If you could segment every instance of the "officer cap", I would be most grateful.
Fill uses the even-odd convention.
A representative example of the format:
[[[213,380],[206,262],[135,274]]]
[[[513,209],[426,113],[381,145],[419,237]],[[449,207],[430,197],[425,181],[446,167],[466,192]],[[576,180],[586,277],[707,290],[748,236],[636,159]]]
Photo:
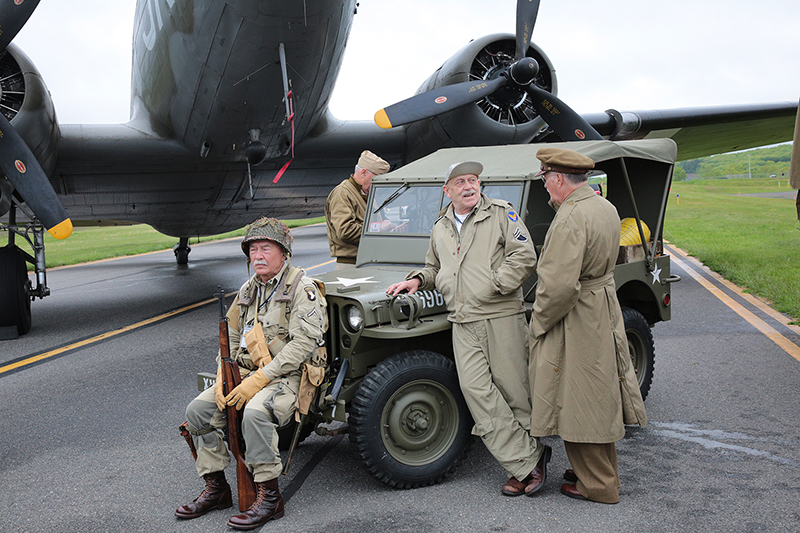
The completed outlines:
[[[371,172],[376,175],[384,174],[388,172],[391,166],[384,160],[368,150],[364,150],[361,154],[357,164],[358,166]]]
[[[288,227],[280,221],[274,218],[263,217],[250,224],[247,228],[246,234],[241,244],[242,249],[249,260],[249,244],[255,241],[269,240],[274,242],[281,246],[287,257],[291,257],[293,238],[290,233]]]
[[[536,156],[541,162],[540,170],[535,176],[541,179],[544,174],[549,171],[559,172],[571,174],[584,174],[595,167],[592,159],[575,151],[562,148],[548,147],[544,147],[538,150]]]
[[[450,166],[446,172],[444,178],[445,184],[452,178],[464,175],[472,175],[479,176],[483,169],[483,165],[478,162],[467,161],[465,162],[456,163]]]

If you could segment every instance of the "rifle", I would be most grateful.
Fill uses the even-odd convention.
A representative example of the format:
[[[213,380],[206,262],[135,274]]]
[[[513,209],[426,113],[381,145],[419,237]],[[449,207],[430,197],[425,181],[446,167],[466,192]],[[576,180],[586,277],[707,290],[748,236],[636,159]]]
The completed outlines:
[[[239,510],[243,513],[252,505],[256,497],[256,491],[253,478],[245,463],[245,444],[241,434],[242,411],[237,410],[235,406],[226,406],[227,435],[229,448],[236,461],[237,487],[238,492]],[[241,376],[238,365],[230,356],[228,318],[225,311],[224,298],[225,294],[221,287],[218,287],[218,292],[214,295],[219,299],[220,307],[219,330],[220,353],[223,384],[223,393],[226,397],[241,381]]]

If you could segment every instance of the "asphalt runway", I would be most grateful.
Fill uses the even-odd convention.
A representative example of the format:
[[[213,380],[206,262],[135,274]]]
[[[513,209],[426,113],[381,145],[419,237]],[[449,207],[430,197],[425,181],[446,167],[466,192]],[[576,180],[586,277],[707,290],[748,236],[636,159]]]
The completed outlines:
[[[678,531],[800,531],[800,328],[785,326],[785,318],[718,279],[689,258],[674,253],[673,271],[684,279],[673,286],[672,320],[655,326],[656,362],[654,382],[646,403],[650,423],[643,428],[630,428],[618,446],[622,500],[615,506],[568,499],[559,493],[562,470],[568,466],[562,443],[556,437],[544,440],[554,448],[546,485],[535,497],[507,498],[499,492],[507,476],[477,440],[456,472],[440,485],[410,490],[394,490],[373,479],[360,464],[346,437],[311,436],[298,447],[290,472],[279,481],[287,502],[286,517],[268,524],[261,531],[333,532]],[[52,296],[33,303],[33,330],[19,339],[0,342],[0,405],[4,406],[0,436],[0,530],[11,532],[184,532],[229,530],[224,523],[235,510],[215,511],[195,520],[181,521],[172,516],[175,508],[197,496],[204,485],[196,476],[188,448],[177,432],[187,404],[196,394],[196,372],[213,370],[218,340],[216,286],[234,292],[248,275],[238,239],[194,246],[187,267],[178,267],[169,251],[48,271]],[[332,269],[323,225],[295,230],[294,263],[317,273]],[[236,479],[231,465],[227,479]]]

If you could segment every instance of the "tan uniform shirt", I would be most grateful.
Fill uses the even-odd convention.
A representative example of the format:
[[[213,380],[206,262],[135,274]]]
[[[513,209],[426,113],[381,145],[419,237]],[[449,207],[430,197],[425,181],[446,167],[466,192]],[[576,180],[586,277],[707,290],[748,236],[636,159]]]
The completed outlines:
[[[336,257],[338,262],[355,263],[365,216],[367,195],[363,193],[362,189],[352,176],[348,179],[343,181],[331,191],[326,202],[325,211],[328,238],[331,256]]]
[[[416,276],[422,279],[420,290],[429,290],[435,286],[442,294],[450,313],[448,320],[461,323],[512,315],[524,311],[522,284],[536,266],[536,254],[526,227],[508,202],[488,198],[481,193],[481,199],[464,221],[460,235],[457,230],[452,204],[441,212],[433,227],[425,267],[411,272],[406,279]]]

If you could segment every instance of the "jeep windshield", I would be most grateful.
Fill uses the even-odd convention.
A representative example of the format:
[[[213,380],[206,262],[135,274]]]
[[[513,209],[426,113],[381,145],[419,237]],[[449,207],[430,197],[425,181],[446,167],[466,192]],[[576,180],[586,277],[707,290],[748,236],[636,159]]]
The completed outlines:
[[[371,234],[403,233],[404,234],[429,235],[440,210],[449,204],[450,200],[444,193],[441,184],[412,184],[406,183],[401,185],[393,184],[374,185],[373,202],[372,208],[367,212],[366,233]],[[482,192],[488,197],[502,199],[508,201],[517,208],[520,204],[522,188],[521,184],[490,184],[482,184]]]

